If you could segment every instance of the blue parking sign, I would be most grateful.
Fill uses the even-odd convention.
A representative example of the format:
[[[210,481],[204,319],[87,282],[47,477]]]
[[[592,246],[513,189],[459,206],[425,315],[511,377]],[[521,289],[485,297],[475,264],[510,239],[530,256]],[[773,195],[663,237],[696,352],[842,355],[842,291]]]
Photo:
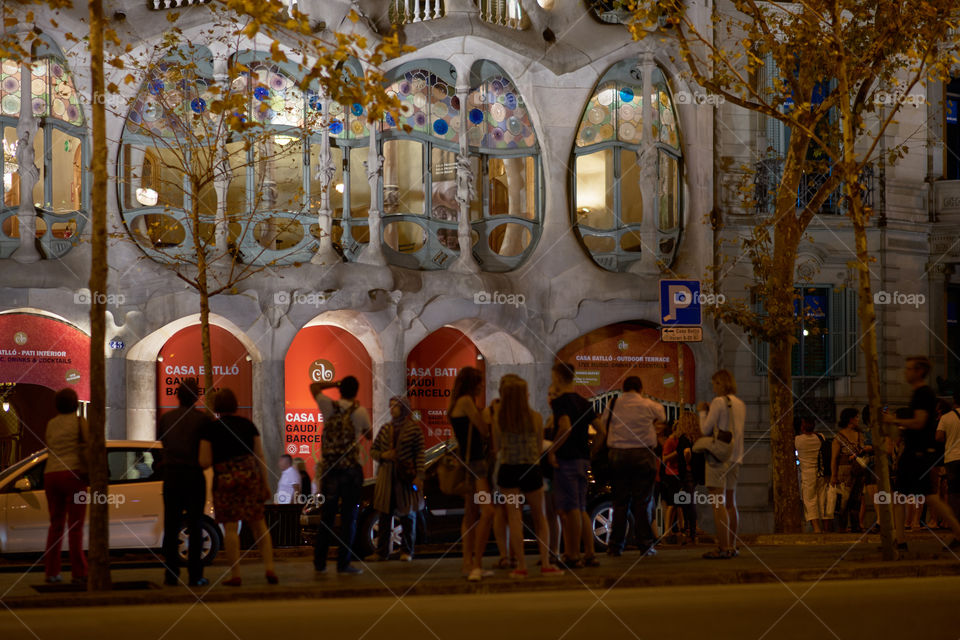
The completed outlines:
[[[701,284],[699,280],[660,280],[660,321],[662,325],[701,326]]]

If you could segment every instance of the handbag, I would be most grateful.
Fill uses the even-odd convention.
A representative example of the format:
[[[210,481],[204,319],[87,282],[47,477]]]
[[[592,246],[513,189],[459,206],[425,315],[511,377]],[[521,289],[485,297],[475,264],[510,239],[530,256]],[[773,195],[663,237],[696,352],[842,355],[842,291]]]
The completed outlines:
[[[733,437],[732,431],[722,430],[717,426],[713,431],[713,435],[701,437],[693,444],[692,451],[696,453],[702,452],[710,455],[718,463],[723,463],[727,461],[731,458],[733,451],[732,441]],[[728,411],[728,425],[732,417],[732,404],[728,396],[726,396],[726,403]]]
[[[438,461],[437,468],[438,482],[441,492],[447,495],[455,496],[468,494],[474,491],[474,484],[472,476],[469,472],[466,462],[453,450],[448,450]],[[469,423],[465,457],[469,458],[472,442],[472,435],[475,428],[473,424]]]
[[[719,428],[715,430],[716,438],[719,441],[727,444],[732,443],[733,438],[733,434],[732,430],[720,430]],[[728,422],[727,426],[729,427],[732,420],[732,404],[729,398],[729,395],[725,396],[727,411],[727,418]]]

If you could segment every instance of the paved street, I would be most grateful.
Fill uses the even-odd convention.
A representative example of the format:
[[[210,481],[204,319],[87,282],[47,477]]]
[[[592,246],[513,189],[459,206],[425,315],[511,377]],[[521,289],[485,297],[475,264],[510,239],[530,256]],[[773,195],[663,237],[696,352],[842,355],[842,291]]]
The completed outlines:
[[[784,640],[887,638],[937,640],[955,640],[960,632],[956,610],[959,578],[926,578],[806,583],[777,583],[758,585],[664,587],[648,589],[581,590],[545,593],[394,597],[357,599],[285,601],[67,609],[52,612],[36,609],[0,613],[0,638],[61,639],[67,627],[72,640],[110,640],[114,638],[194,638],[235,640],[307,636],[343,640],[380,637],[455,640],[506,638],[540,639],[615,638],[699,638],[749,640],[768,638]]]

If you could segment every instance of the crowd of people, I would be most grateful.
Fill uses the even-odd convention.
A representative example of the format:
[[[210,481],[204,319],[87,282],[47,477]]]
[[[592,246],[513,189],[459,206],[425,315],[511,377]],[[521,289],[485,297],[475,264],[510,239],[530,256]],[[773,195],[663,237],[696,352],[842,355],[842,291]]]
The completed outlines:
[[[669,423],[664,405],[645,395],[641,377],[626,376],[621,391],[598,413],[593,402],[576,392],[574,366],[559,361],[552,369],[546,418],[532,408],[528,382],[513,373],[501,377],[498,398],[482,407],[483,373],[466,366],[456,376],[447,413],[457,445],[455,457],[465,479],[455,492],[464,496],[462,572],[472,582],[494,573],[482,563],[492,531],[501,556],[493,566],[518,579],[529,575],[524,550],[523,508],[529,507],[542,576],[598,566],[594,529],[587,502],[590,474],[606,473],[613,499],[612,527],[605,553],[618,557],[626,551],[629,522],[640,554],[655,555],[658,542],[698,543],[697,505],[712,506],[717,545],[702,556],[710,560],[736,557],[739,525],[736,490],[743,457],[746,410],[731,372],[719,369],[711,378],[713,398]],[[204,470],[212,468],[214,516],[222,526],[230,575],[222,584],[240,586],[238,522],[249,526],[260,549],[267,583],[277,584],[271,540],[264,518],[264,503],[297,504],[299,494],[323,494],[322,523],[314,545],[314,569],[326,573],[329,546],[336,543],[338,574],[359,575],[354,546],[363,481],[362,444],[371,440],[370,455],[378,463],[373,507],[379,514],[379,541],[365,562],[385,561],[391,554],[392,517],[401,523],[400,561],[413,560],[419,511],[424,508],[424,435],[405,396],[390,399],[390,418],[374,436],[369,412],[358,403],[358,379],[348,376],[338,381],[312,383],[310,389],[323,416],[320,459],[312,482],[301,460],[281,455],[277,491],[272,493],[259,430],[251,421],[237,414],[237,399],[230,389],[217,390],[208,407],[198,407],[198,381],[188,378],[176,390],[179,407],[162,415],[157,426],[164,453],[153,469],[163,480],[165,528],[163,546],[165,585],[180,584],[179,530],[186,521],[189,540],[188,585],[204,586],[201,529],[206,488]],[[881,443],[871,442],[869,410],[843,409],[833,438],[818,433],[812,420],[803,420],[796,441],[804,514],[814,531],[863,531],[867,506],[889,500],[894,506],[897,548],[906,550],[905,534],[923,517],[926,526],[941,525],[955,533],[947,547],[960,548],[960,525],[955,516],[960,499],[960,393],[952,405],[940,402],[926,381],[931,365],[925,357],[908,357],[905,376],[913,391],[909,407],[880,415],[885,435]],[[48,461],[44,485],[51,516],[45,562],[47,583],[61,582],[61,549],[64,536],[69,542],[73,582],[84,584],[87,564],[81,547],[85,509],[73,496],[85,489],[89,427],[77,414],[77,394],[67,388],[56,395],[57,416],[47,425]],[[892,468],[893,492],[887,497],[878,487],[875,459],[886,455]],[[664,527],[659,531],[654,516],[657,502],[664,502]],[[332,388],[338,392],[336,400],[325,393]]]
[[[869,527],[865,527],[868,510],[884,504],[893,505],[896,544],[900,551],[907,550],[906,532],[919,527],[950,529],[955,537],[944,545],[952,549],[960,548],[960,526],[955,515],[960,505],[960,391],[953,396],[953,403],[937,399],[936,392],[925,382],[932,367],[926,356],[907,357],[904,375],[913,392],[908,406],[892,412],[885,406],[878,425],[882,438],[878,444],[872,441],[870,407],[842,409],[834,436],[817,433],[813,419],[802,419],[795,443],[798,458],[804,515],[814,532],[837,531],[861,532],[877,526],[876,516]],[[884,455],[890,472],[890,491],[880,491],[877,458]]]

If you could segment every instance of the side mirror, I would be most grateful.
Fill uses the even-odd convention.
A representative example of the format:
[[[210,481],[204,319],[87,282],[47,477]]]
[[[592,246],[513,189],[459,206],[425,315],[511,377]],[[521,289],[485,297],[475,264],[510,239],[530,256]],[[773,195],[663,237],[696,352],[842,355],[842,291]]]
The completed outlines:
[[[21,492],[25,491],[29,491],[32,489],[32,485],[28,477],[22,477],[15,481],[14,485],[14,489]]]

